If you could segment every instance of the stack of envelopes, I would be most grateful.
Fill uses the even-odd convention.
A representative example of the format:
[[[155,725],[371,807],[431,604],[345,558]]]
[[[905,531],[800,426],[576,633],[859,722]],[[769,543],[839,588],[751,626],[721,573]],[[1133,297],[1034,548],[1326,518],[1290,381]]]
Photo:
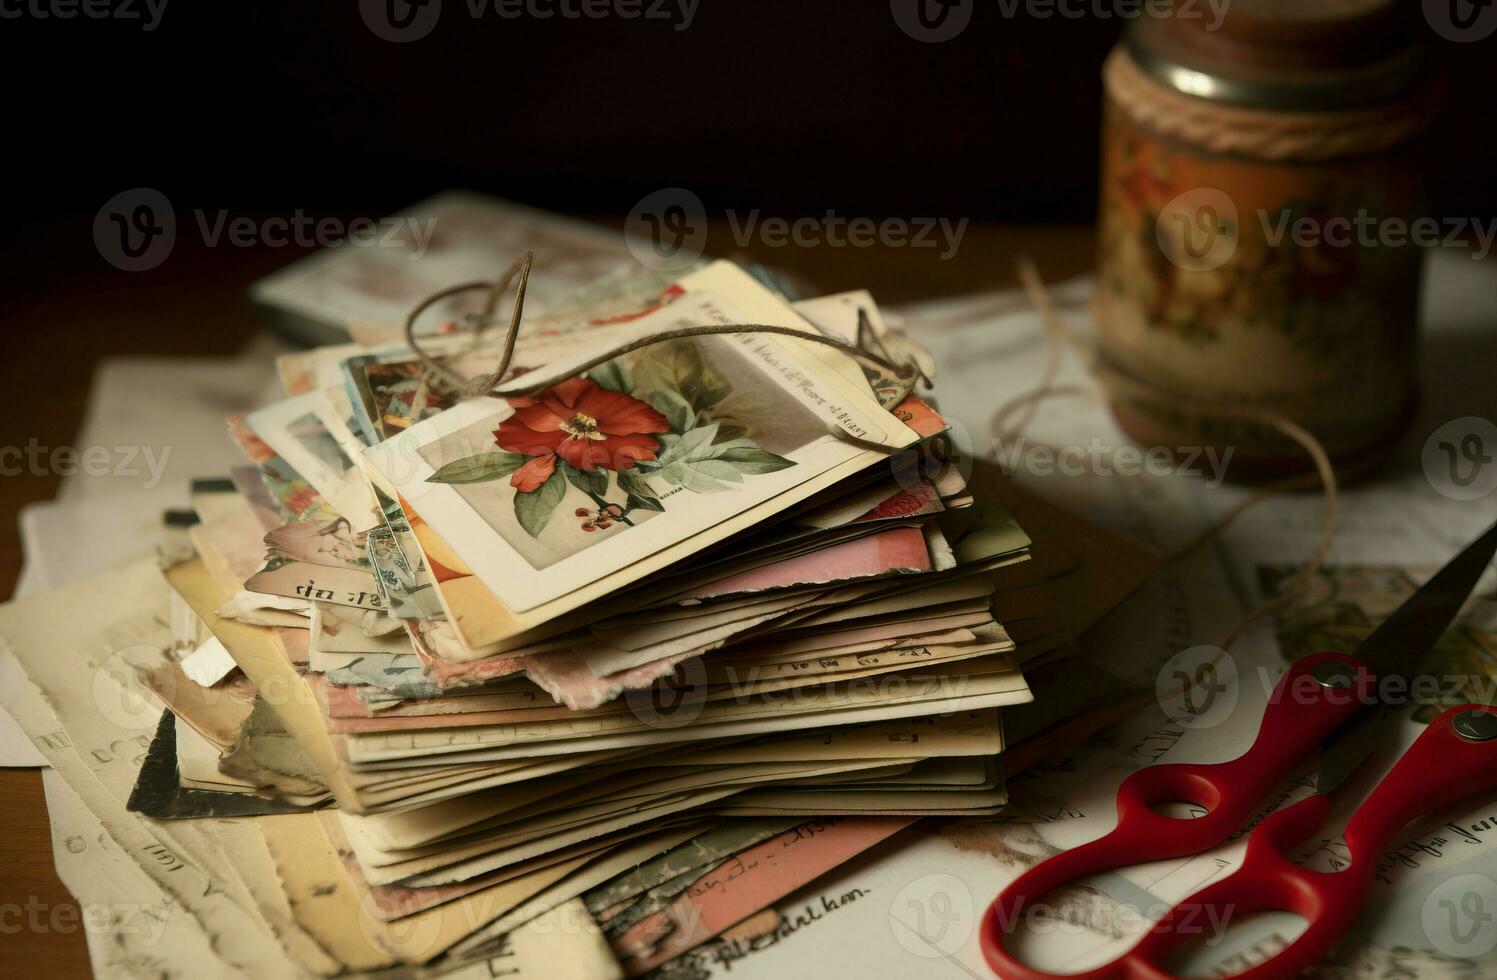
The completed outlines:
[[[769,324],[838,338],[934,375],[924,351],[887,326],[865,292],[792,303],[736,266],[721,261],[673,279],[656,274],[605,282],[524,321],[505,386],[525,395],[460,398],[402,341],[355,343],[285,355],[278,364],[287,399],[230,420],[230,432],[253,464],[199,484],[169,543],[164,611],[139,619],[118,684],[152,693],[165,708],[130,804],[156,818],[257,814],[296,928],[337,966],[280,937],[298,967],[315,973],[419,963],[434,971],[513,956],[522,930],[547,915],[575,918],[545,941],[566,944],[583,975],[649,972],[926,815],[992,815],[1004,807],[1002,708],[1032,700],[1020,668],[1055,662],[1075,648],[1044,580],[1061,570],[1030,559],[1030,539],[980,481],[931,402],[836,349],[779,334],[740,332],[654,342],[583,370],[601,352],[683,326]],[[439,329],[430,344],[452,373],[475,378],[499,363],[494,341],[474,345]],[[131,568],[107,587],[150,605],[152,569]]]

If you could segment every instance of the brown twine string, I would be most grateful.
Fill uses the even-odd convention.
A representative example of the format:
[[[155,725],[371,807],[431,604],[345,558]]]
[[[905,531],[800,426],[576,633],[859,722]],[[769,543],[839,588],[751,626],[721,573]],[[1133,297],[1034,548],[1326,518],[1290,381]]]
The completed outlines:
[[[1252,421],[1271,427],[1300,445],[1313,461],[1317,473],[1297,475],[1259,488],[1182,546],[1166,555],[1152,575],[1157,575],[1221,535],[1244,511],[1285,490],[1306,486],[1317,479],[1322,487],[1326,507],[1321,537],[1310,559],[1281,592],[1257,606],[1232,629],[1220,646],[1223,656],[1249,626],[1289,603],[1321,569],[1333,542],[1338,514],[1338,494],[1336,474],[1324,446],[1312,433],[1283,415],[1260,408],[1241,407],[1201,401],[1138,378],[1109,358],[1095,342],[1077,333],[1058,314],[1033,262],[1024,257],[1018,264],[1019,278],[1047,330],[1050,357],[1037,387],[1002,404],[993,416],[992,428],[1004,438],[1016,438],[1026,430],[1041,402],[1054,397],[1085,396],[1162,403],[1181,410]],[[1060,364],[1060,352],[1068,346],[1085,360],[1097,388],[1053,383]],[[1001,429],[1010,415],[1024,407],[1029,410],[1011,431]]]
[[[555,382],[544,382],[499,389],[498,384],[508,372],[519,333],[525,296],[534,253],[526,252],[494,282],[478,281],[449,287],[428,297],[408,315],[403,337],[431,378],[455,393],[460,400],[481,396],[508,397],[531,395]],[[500,295],[513,283],[515,295],[498,365],[489,375],[467,380],[442,364],[417,343],[415,328],[421,314],[438,302],[467,291],[488,290],[489,297],[482,312],[468,318],[475,339],[470,351],[479,345],[483,329],[491,320]],[[868,349],[876,343],[867,313],[860,309],[857,345],[789,327],[758,324],[738,324],[687,327],[663,331],[616,346],[576,367],[574,373],[578,375],[616,358],[670,340],[733,334],[773,334],[828,346],[884,372],[893,385],[893,406],[904,400],[921,380],[930,383],[914,359],[900,365]]]

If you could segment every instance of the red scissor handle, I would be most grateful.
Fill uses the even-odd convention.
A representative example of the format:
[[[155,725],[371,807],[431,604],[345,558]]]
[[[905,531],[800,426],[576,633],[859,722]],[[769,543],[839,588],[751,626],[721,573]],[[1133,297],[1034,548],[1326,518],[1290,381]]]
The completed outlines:
[[[1295,976],[1329,953],[1353,922],[1366,900],[1379,859],[1399,832],[1415,818],[1475,794],[1497,788],[1497,740],[1475,741],[1462,737],[1455,728],[1456,719],[1474,714],[1497,716],[1497,708],[1465,706],[1449,709],[1432,722],[1354,815],[1344,832],[1351,863],[1343,872],[1323,872],[1306,869],[1291,862],[1287,856],[1321,826],[1331,806],[1327,797],[1319,794],[1271,816],[1252,834],[1241,869],[1200,891],[1162,917],[1126,958],[1136,961],[1134,975],[1167,976],[1160,966],[1174,950],[1197,936],[1182,933],[1180,923],[1208,908],[1234,917],[1275,910],[1295,912],[1309,921],[1305,931],[1272,959],[1235,976],[1240,980]]]
[[[1271,697],[1254,743],[1244,755],[1228,763],[1158,765],[1139,770],[1124,780],[1117,793],[1118,825],[1102,838],[1064,852],[1032,868],[1008,886],[988,908],[981,931],[981,943],[988,965],[1004,980],[1046,980],[1053,976],[1020,963],[1004,948],[1004,940],[1041,896],[1064,884],[1103,871],[1204,852],[1228,839],[1299,759],[1309,755],[1328,734],[1351,717],[1371,693],[1375,678],[1359,660],[1347,654],[1321,653],[1295,662],[1280,680]],[[1350,687],[1327,687],[1315,678],[1316,670],[1334,663],[1344,664],[1355,677]],[[1209,812],[1193,820],[1165,816],[1156,808],[1176,801],[1196,804]],[[1069,975],[1071,979],[1127,976],[1122,960],[1087,973]]]
[[[1331,806],[1327,797],[1319,794],[1268,817],[1250,837],[1243,863],[1235,873],[1195,893],[1162,916],[1130,952],[1112,963],[1078,976],[1160,980],[1173,977],[1164,967],[1174,950],[1202,937],[1204,923],[1224,928],[1232,919],[1267,911],[1293,911],[1309,921],[1305,932],[1270,960],[1236,975],[1236,980],[1264,980],[1297,975],[1330,952],[1354,920],[1365,901],[1381,854],[1408,823],[1424,814],[1497,787],[1497,739],[1479,741],[1461,736],[1456,727],[1458,719],[1469,723],[1471,715],[1489,715],[1497,723],[1497,708],[1462,706],[1449,709],[1432,722],[1354,815],[1344,834],[1351,863],[1343,872],[1320,872],[1297,866],[1287,857],[1323,824]],[[989,962],[1002,978],[1049,976],[1021,966],[1017,971],[990,958]]]

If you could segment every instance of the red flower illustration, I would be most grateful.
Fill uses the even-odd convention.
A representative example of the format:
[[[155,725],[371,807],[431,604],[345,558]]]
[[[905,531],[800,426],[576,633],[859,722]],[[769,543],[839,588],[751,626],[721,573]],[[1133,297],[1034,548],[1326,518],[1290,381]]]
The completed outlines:
[[[286,508],[294,514],[300,514],[314,506],[318,501],[317,491],[308,486],[300,486],[286,497],[285,502]]]
[[[558,456],[576,470],[591,472],[600,467],[616,471],[627,469],[638,461],[654,461],[660,443],[650,434],[670,431],[666,418],[644,402],[622,393],[610,391],[585,378],[571,378],[529,397],[509,399],[516,412],[493,432],[500,449],[534,457],[511,476],[510,484],[524,494],[536,490],[554,473]]]

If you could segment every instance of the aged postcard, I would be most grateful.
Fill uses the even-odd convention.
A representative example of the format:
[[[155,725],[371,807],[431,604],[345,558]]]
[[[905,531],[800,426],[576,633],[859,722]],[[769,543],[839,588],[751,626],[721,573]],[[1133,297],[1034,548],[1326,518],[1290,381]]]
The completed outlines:
[[[653,345],[522,398],[480,399],[456,406],[367,451],[366,458],[509,610],[524,612],[710,528],[863,454],[865,448],[839,434],[890,440],[890,449],[907,445],[919,438],[879,408],[869,392],[857,403],[837,397],[845,382],[823,371],[817,381],[798,368],[786,375],[788,360],[767,344],[743,337],[709,337]],[[687,322],[736,319],[715,296],[687,296],[667,309]]]

